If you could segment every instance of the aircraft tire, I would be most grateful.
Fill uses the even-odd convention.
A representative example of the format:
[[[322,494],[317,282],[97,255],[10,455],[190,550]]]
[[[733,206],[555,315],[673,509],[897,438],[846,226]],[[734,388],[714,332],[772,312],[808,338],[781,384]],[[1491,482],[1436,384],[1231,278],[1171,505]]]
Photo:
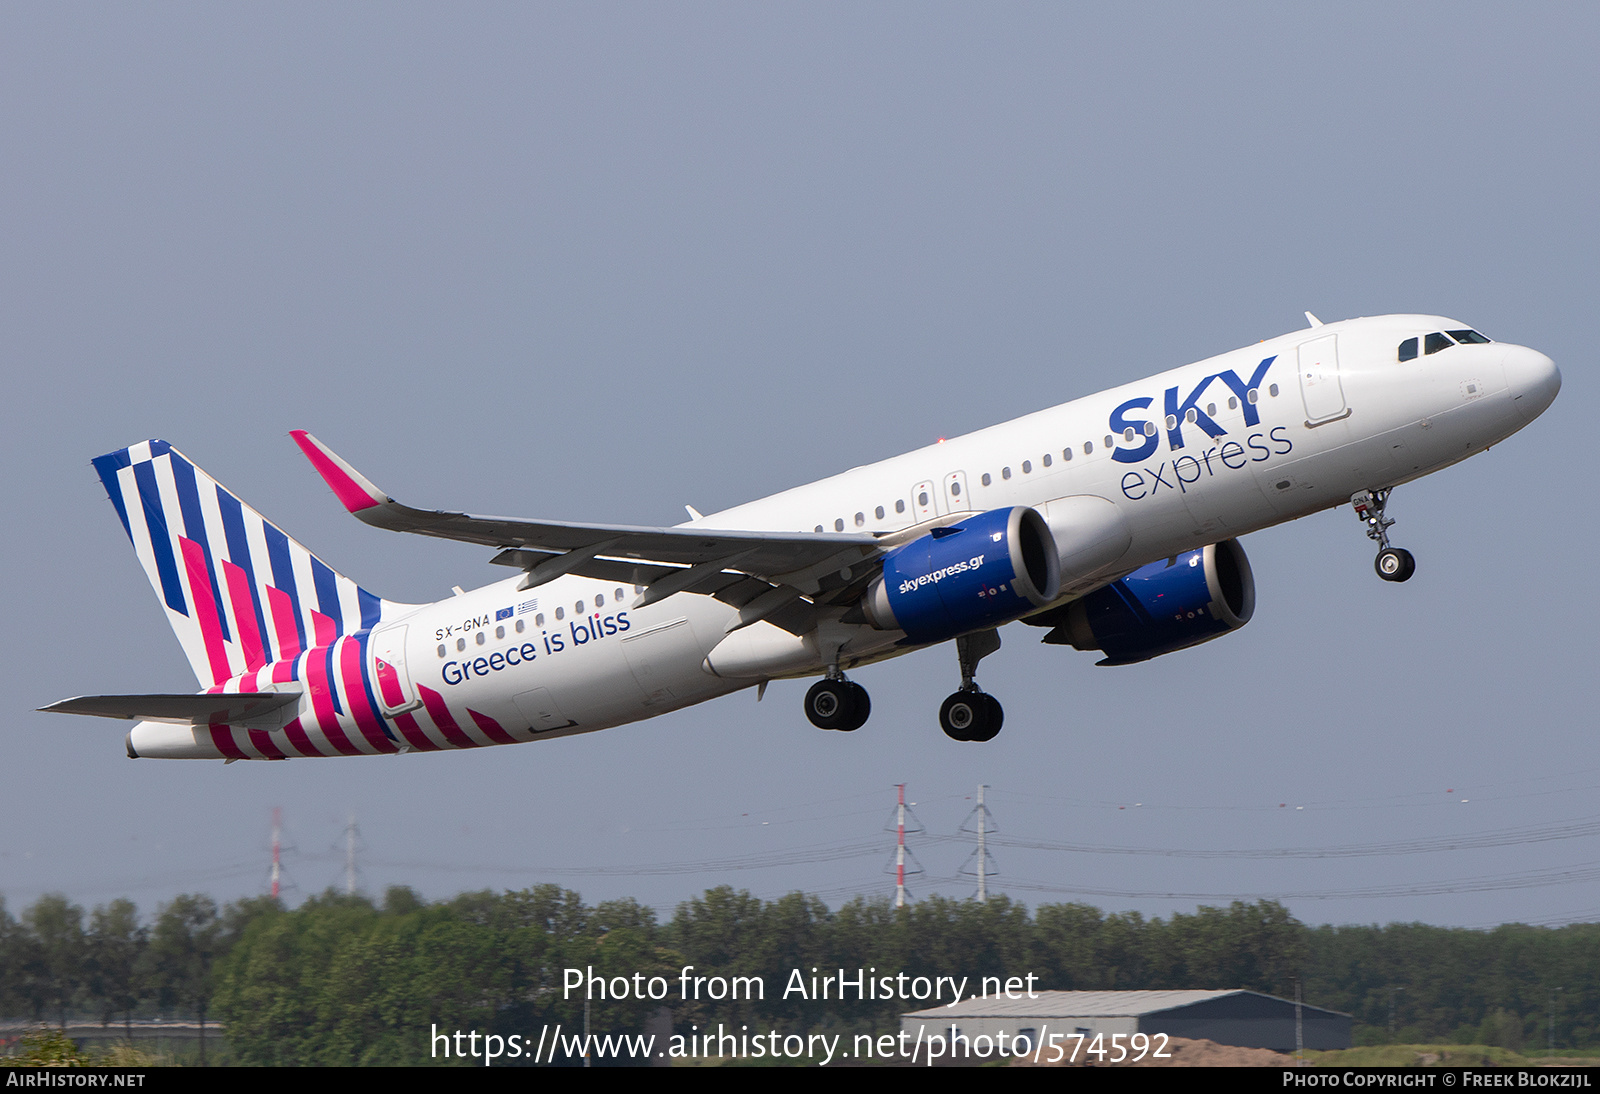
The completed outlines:
[[[941,706],[939,718],[941,728],[947,736],[956,741],[971,741],[983,739],[979,734],[985,733],[992,714],[989,698],[981,692],[959,691],[950,695]]]
[[[806,715],[813,725],[823,730],[856,729],[859,723],[852,724],[856,707],[855,696],[851,689],[860,687],[847,681],[824,679],[813,685],[807,692],[804,703]]]
[[[868,693],[863,686],[852,681],[845,681],[844,685],[849,694],[851,709],[850,717],[842,724],[837,727],[840,731],[853,732],[863,726],[871,714],[871,701]]]
[[[1394,582],[1405,582],[1415,573],[1415,559],[1409,551],[1399,548],[1386,548],[1377,555],[1374,565],[1378,576],[1384,580]]]
[[[997,699],[986,693],[982,693],[977,697],[982,700],[987,708],[985,719],[981,731],[975,728],[969,731],[969,740],[983,742],[991,740],[999,733],[1004,721],[1003,707]]]

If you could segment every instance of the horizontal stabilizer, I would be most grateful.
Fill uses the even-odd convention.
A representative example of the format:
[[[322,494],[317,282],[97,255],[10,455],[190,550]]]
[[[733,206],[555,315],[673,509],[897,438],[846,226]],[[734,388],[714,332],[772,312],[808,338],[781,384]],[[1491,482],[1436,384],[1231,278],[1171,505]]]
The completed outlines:
[[[237,723],[259,718],[300,699],[300,691],[199,694],[157,694],[82,696],[60,701],[39,709],[44,712],[66,713],[131,720],[140,720],[189,725]]]

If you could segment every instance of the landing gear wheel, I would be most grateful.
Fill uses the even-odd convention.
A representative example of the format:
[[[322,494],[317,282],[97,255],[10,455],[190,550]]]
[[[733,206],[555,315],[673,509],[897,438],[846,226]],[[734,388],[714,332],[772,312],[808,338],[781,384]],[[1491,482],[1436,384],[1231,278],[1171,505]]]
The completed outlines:
[[[842,679],[823,679],[809,689],[805,698],[805,711],[812,724],[823,730],[853,731],[863,726],[870,714],[871,707],[869,695],[861,685]]]
[[[1415,568],[1414,558],[1409,551],[1390,546],[1387,530],[1396,522],[1384,514],[1391,489],[1357,491],[1351,497],[1352,508],[1366,526],[1368,536],[1376,542],[1380,549],[1373,564],[1380,579],[1392,582],[1404,582],[1413,575]]]
[[[987,713],[986,724],[981,732],[976,730],[970,731],[970,740],[981,742],[992,740],[999,732],[1002,727],[1004,718],[1003,708],[997,699],[986,693],[980,693],[978,697],[983,700],[988,709]]]
[[[851,710],[850,718],[836,728],[848,732],[857,730],[868,720],[871,710],[870,696],[864,687],[852,681],[843,682],[850,696]]]
[[[955,741],[969,741],[971,729],[987,713],[985,705],[981,703],[981,692],[955,692],[943,702],[939,715],[940,726],[946,735]]]
[[[942,704],[939,717],[941,728],[951,739],[959,741],[989,741],[998,733],[1003,721],[1003,711],[997,700],[987,694],[973,690],[953,693]]]
[[[1386,547],[1376,556],[1374,565],[1378,576],[1386,581],[1403,582],[1409,579],[1415,571],[1415,562],[1411,553],[1405,549]]]

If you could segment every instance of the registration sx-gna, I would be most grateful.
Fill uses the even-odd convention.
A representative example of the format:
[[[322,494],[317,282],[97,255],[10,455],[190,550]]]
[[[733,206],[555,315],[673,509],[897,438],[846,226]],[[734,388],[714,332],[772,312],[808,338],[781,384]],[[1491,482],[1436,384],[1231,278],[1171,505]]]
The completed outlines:
[[[1432,1087],[1459,1085],[1466,1088],[1509,1087],[1530,1087],[1591,1088],[1590,1074],[1570,1070],[1546,1071],[1498,1069],[1490,1071],[1464,1070],[1460,1072],[1444,1072],[1444,1082],[1439,1081],[1440,1072],[1426,1071],[1362,1071],[1322,1072],[1285,1068],[1282,1085],[1298,1087]]]
[[[797,998],[808,1001],[835,999],[935,1001],[953,1005],[965,998],[1037,999],[1037,975],[980,978],[979,991],[969,996],[966,991],[971,977],[935,976],[910,976],[902,972],[877,976],[875,967],[824,974],[814,966],[809,977],[801,969],[791,969],[781,999]],[[606,1000],[666,1000],[673,987],[667,978],[635,972],[630,976],[601,976],[590,967],[564,969],[564,999],[581,990],[584,998]],[[757,976],[699,976],[692,965],[682,967],[678,979],[679,1000],[765,1000],[764,978]]]

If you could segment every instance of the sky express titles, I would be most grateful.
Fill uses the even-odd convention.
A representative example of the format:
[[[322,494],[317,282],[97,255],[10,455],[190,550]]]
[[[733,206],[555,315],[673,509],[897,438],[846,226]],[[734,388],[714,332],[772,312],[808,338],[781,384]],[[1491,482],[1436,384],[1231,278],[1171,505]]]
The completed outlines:
[[[460,684],[474,677],[487,677],[496,672],[535,660],[540,650],[532,640],[467,661],[447,661],[441,669],[441,678],[446,685]],[[612,615],[591,614],[587,619],[568,621],[571,646],[576,647],[627,631],[631,626],[626,610]],[[554,655],[567,648],[566,640],[558,630],[554,632],[540,631],[545,654]]]
[[[1186,493],[1187,485],[1197,482],[1204,475],[1215,475],[1213,460],[1230,469],[1243,468],[1247,463],[1265,461],[1275,454],[1286,455],[1294,448],[1289,438],[1277,436],[1285,427],[1276,427],[1266,434],[1251,433],[1244,445],[1232,440],[1194,455],[1183,455],[1155,466],[1124,474],[1120,489],[1129,500],[1140,500],[1166,488]],[[1183,426],[1196,425],[1213,440],[1229,434],[1199,403],[1212,382],[1221,380],[1235,395],[1243,409],[1245,427],[1260,425],[1258,406],[1260,386],[1277,355],[1263,359],[1247,381],[1231,370],[1207,376],[1179,403],[1179,387],[1167,388],[1164,394],[1165,422],[1169,452],[1184,448]],[[1109,426],[1127,443],[1142,435],[1143,441],[1134,448],[1117,447],[1112,457],[1116,462],[1133,463],[1144,461],[1156,452],[1159,442],[1157,423],[1129,412],[1148,409],[1154,400],[1143,396],[1123,402],[1110,413]],[[1276,447],[1268,448],[1267,439]]]

